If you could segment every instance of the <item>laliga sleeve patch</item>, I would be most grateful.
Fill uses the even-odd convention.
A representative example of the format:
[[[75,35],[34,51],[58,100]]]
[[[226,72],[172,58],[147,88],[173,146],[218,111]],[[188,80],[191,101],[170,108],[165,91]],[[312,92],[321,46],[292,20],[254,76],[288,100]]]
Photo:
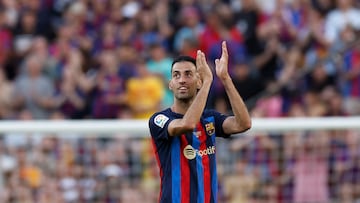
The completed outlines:
[[[163,128],[166,123],[169,119],[168,117],[162,114],[157,115],[154,119],[154,123],[158,126],[162,128]]]

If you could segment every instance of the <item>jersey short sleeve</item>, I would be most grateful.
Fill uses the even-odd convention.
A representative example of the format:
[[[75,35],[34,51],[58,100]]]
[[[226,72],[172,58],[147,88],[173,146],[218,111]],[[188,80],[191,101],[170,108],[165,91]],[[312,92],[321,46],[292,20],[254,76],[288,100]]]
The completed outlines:
[[[205,110],[204,115],[205,117],[209,117],[209,116],[214,118],[215,124],[215,129],[216,137],[222,137],[226,138],[230,137],[230,134],[226,134],[223,129],[223,123],[228,116],[224,114],[218,112],[214,110]]]
[[[149,120],[149,125],[150,133],[154,140],[165,139],[167,140],[169,138],[168,127],[169,123],[176,118],[172,117],[164,112],[158,112],[160,113],[155,113]]]

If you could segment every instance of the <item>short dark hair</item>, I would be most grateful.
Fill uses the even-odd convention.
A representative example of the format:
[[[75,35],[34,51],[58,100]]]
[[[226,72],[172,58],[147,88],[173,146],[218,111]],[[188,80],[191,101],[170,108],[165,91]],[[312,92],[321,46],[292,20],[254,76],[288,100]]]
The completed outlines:
[[[190,56],[185,55],[181,55],[177,57],[173,60],[171,67],[171,73],[173,68],[173,67],[175,63],[182,62],[191,62],[196,68],[196,59]]]

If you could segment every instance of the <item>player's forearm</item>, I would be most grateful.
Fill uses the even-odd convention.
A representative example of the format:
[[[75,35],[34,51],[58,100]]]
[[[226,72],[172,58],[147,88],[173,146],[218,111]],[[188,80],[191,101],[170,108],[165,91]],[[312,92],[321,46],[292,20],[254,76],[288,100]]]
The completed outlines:
[[[183,118],[183,121],[185,125],[190,126],[191,129],[195,128],[197,123],[198,123],[203,112],[206,104],[211,85],[211,81],[206,81],[208,82],[204,82],[201,88],[197,94],[194,100],[185,114]]]
[[[242,132],[251,128],[251,118],[244,102],[234,85],[230,77],[226,78],[228,79],[223,80],[223,84],[226,92],[229,98],[231,107],[235,118],[235,124],[232,129],[231,133],[235,133]]]

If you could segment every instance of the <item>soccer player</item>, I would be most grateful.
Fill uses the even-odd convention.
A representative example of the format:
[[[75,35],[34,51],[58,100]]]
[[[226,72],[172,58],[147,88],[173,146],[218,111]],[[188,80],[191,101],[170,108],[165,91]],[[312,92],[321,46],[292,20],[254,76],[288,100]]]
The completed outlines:
[[[149,127],[160,171],[161,183],[159,203],[217,203],[217,178],[215,152],[216,154],[215,137],[228,137],[232,134],[247,131],[251,126],[251,120],[247,109],[241,97],[235,88],[228,72],[228,53],[225,41],[223,42],[221,58],[215,60],[216,69],[216,73],[223,85],[229,98],[234,116],[225,115],[213,110],[207,110],[205,107],[213,77],[212,72],[207,63],[204,53],[198,50],[196,59],[186,56],[181,56],[174,60],[172,64],[171,71],[172,77],[169,84],[170,89],[174,95],[174,102],[171,107],[160,112],[155,113],[149,120]]]

